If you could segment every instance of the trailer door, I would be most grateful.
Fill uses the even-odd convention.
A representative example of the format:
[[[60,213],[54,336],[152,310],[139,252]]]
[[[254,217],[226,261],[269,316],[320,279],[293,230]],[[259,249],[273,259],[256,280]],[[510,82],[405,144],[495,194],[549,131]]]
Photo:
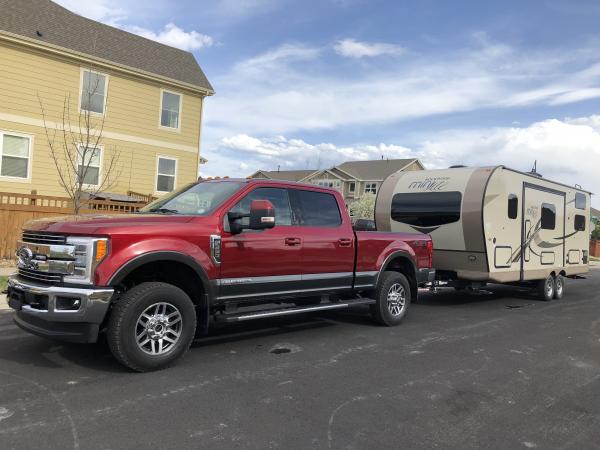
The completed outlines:
[[[564,267],[565,193],[540,186],[525,183],[524,188],[523,203],[521,249],[521,280],[532,280],[544,278],[555,268]]]

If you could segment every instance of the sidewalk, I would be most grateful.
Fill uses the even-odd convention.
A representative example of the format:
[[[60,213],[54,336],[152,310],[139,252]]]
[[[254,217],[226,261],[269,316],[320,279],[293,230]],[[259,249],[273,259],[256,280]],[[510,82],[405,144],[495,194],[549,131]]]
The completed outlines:
[[[16,272],[16,267],[0,267],[0,276],[8,276],[15,272]],[[0,294],[0,311],[9,309],[8,305],[6,301],[6,295],[2,294]]]

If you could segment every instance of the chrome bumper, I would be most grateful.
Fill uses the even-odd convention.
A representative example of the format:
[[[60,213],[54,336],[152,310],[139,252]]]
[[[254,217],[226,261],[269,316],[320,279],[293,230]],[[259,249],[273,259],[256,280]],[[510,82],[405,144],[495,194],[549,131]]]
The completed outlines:
[[[18,275],[12,275],[8,281],[8,292],[7,299],[10,307],[16,311],[15,321],[21,328],[41,336],[79,342],[96,342],[99,327],[107,313],[110,301],[114,293],[113,288],[76,288],[44,285],[20,279]],[[57,307],[57,299],[63,300],[79,300],[79,307],[75,309],[61,309]]]

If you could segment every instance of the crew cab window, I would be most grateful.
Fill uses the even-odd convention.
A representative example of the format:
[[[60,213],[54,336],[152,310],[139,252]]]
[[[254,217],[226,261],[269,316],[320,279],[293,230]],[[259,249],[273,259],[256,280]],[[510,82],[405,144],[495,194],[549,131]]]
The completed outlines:
[[[574,229],[577,231],[585,231],[586,227],[586,219],[584,215],[582,215],[576,214],[574,218]]]
[[[452,191],[450,192],[424,192],[402,193],[395,194],[392,200],[391,212],[391,216],[394,221],[416,226],[428,227],[433,226],[438,226],[459,221],[461,214],[461,208],[462,196],[460,192]]]
[[[277,188],[257,188],[248,194],[233,207],[230,212],[249,214],[252,201],[257,200],[268,200],[273,204],[275,211],[275,222],[276,226],[291,225],[291,211],[287,189]],[[248,226],[250,218],[246,217],[238,221],[241,225]]]
[[[545,229],[554,230],[556,221],[556,207],[552,204],[546,203],[542,203],[541,214],[541,229]]]
[[[342,224],[342,219],[336,198],[331,194],[320,192],[294,189],[290,191],[292,196],[293,212],[295,223],[301,226],[326,227],[336,227]]]

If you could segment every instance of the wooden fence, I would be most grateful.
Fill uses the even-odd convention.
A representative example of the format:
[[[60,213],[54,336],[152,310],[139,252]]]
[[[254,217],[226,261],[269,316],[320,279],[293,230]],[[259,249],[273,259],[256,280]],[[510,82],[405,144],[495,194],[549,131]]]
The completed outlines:
[[[46,217],[73,215],[72,203],[69,198],[33,194],[20,194],[0,192],[0,259],[13,259],[16,251],[17,242],[20,238],[23,225],[30,220]],[[107,213],[114,214],[119,214],[136,212],[148,202],[142,201],[137,203],[100,200],[85,200],[83,209],[79,210],[81,214]]]
[[[594,240],[590,240],[590,246],[589,253],[590,251],[590,256],[596,257],[600,257],[600,241]]]

